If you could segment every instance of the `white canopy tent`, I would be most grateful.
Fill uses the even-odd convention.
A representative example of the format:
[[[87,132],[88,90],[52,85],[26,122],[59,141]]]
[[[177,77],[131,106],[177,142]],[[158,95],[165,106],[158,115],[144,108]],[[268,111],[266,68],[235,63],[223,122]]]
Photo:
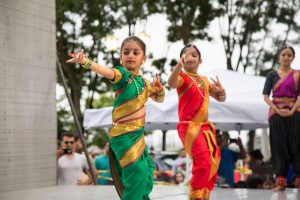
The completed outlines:
[[[231,130],[253,130],[259,128],[266,128],[268,125],[267,117],[268,107],[263,100],[262,91],[265,80],[265,78],[227,70],[218,69],[205,72],[204,75],[208,77],[214,77],[217,75],[226,90],[227,94],[226,102],[222,103],[218,102],[211,98],[209,112],[209,119],[215,124],[218,129],[226,131]],[[163,130],[171,130],[176,129],[178,118],[177,108],[178,104],[178,98],[175,90],[173,90],[166,95],[164,103],[158,103],[151,101],[147,102],[146,117],[146,130],[154,130],[158,129]],[[99,127],[106,128],[111,127],[112,121],[111,112],[112,114],[112,106],[100,109],[89,109],[84,112],[84,126],[86,129]]]

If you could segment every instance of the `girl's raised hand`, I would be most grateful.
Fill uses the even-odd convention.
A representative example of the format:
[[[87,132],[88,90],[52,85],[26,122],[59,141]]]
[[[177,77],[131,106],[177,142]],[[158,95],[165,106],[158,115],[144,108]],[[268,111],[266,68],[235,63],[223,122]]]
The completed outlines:
[[[217,76],[216,75],[216,80],[212,78],[210,78],[213,82],[211,85],[212,89],[216,92],[220,92],[224,91],[224,89],[222,85]]]
[[[158,74],[156,74],[156,78],[151,84],[152,87],[156,93],[158,93],[163,91],[163,87],[159,79]]]
[[[74,53],[68,53],[69,56],[73,58],[66,60],[66,63],[79,63],[84,64],[83,62],[85,58],[84,54],[84,50],[83,49],[80,51],[81,52],[76,54],[75,50]]]
[[[186,54],[184,53],[181,57],[179,61],[179,62],[181,65],[183,67],[186,61]]]

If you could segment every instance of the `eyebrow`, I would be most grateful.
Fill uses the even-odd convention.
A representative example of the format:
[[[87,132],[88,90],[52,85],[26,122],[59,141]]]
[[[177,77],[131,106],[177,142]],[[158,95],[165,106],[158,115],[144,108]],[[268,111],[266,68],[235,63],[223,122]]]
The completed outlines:
[[[124,50],[132,50],[143,51],[140,49],[136,49],[128,48],[124,48]]]

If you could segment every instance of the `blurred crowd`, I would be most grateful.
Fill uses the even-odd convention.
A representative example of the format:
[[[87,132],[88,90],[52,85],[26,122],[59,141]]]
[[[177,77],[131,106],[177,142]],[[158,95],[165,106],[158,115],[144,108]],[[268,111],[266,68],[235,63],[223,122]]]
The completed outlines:
[[[271,163],[270,161],[265,162],[261,151],[257,149],[247,153],[240,138],[231,139],[228,133],[217,132],[217,140],[221,153],[221,161],[218,173],[218,178],[216,184],[217,187],[228,188],[274,189],[275,185],[275,177]],[[84,153],[82,144],[80,138],[69,133],[62,134],[60,145],[57,151],[58,171],[58,185],[87,185],[94,184],[89,168],[88,162]],[[192,162],[187,155],[184,149],[181,149],[177,152],[165,152],[155,151],[150,147],[150,154],[155,165],[154,176],[155,184],[170,185],[188,185],[191,177]],[[109,142],[107,141],[104,147],[96,150],[90,149],[89,156],[91,162],[92,170],[97,180],[97,185],[111,185],[113,183],[110,171],[109,158]],[[294,187],[294,174],[291,166],[287,177],[288,187]]]

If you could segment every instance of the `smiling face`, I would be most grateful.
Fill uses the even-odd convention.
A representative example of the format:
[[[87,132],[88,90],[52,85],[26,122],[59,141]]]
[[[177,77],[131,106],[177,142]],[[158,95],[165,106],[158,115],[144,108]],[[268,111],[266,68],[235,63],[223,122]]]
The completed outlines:
[[[279,62],[281,66],[286,67],[290,67],[291,64],[294,58],[294,54],[291,49],[287,47],[288,48],[284,48],[283,51],[282,49],[279,55]]]
[[[202,61],[199,53],[195,47],[194,46],[190,46],[190,47],[185,48],[184,52],[185,56],[185,59],[184,70],[191,73],[197,73],[198,66],[200,65]]]
[[[122,46],[121,53],[121,57],[120,59],[122,64],[126,69],[128,71],[138,74],[141,66],[145,61],[146,59],[145,54],[141,46],[138,42],[133,40],[129,40]]]

